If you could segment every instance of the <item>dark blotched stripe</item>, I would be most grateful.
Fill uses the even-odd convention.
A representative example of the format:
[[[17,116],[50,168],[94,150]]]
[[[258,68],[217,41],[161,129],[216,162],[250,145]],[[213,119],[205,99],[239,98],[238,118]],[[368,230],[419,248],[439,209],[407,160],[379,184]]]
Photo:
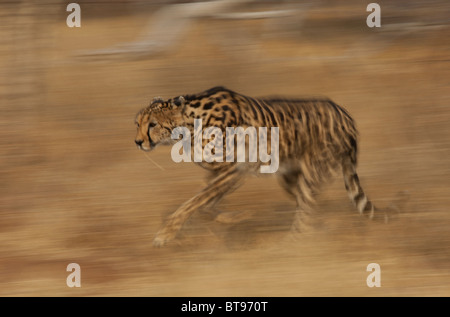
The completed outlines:
[[[201,107],[205,110],[208,110],[212,108],[215,104],[215,102],[213,101],[211,101],[209,102],[203,105],[205,106]]]
[[[361,200],[365,197],[365,194],[363,192],[359,192],[354,198],[355,199],[353,199],[356,205],[358,205]]]
[[[206,127],[208,127],[211,120],[212,119],[214,119],[218,121],[224,121],[225,118],[222,116],[219,117],[214,115],[210,115],[207,120],[205,126]]]
[[[195,102],[189,105],[193,108],[197,108],[200,107],[201,104],[200,101],[196,101],[198,102]]]
[[[248,99],[250,106],[257,110],[258,114],[262,121],[266,120],[265,119],[265,116],[262,109],[260,105],[255,99],[251,98]]]
[[[370,211],[374,208],[372,202],[368,200],[367,201],[365,208],[364,206],[363,212]]]
[[[274,110],[268,106],[266,102],[263,100],[261,100],[260,103],[263,108],[264,108],[265,112],[269,115],[272,125],[273,126],[277,126],[277,123],[275,117],[273,113]]]

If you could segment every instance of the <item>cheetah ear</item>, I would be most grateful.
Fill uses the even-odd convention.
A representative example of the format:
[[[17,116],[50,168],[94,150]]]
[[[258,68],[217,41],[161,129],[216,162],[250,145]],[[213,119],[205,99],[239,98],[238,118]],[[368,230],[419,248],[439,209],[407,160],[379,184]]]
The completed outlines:
[[[163,102],[164,100],[162,97],[158,96],[156,97],[154,97],[151,103],[151,104]]]
[[[184,97],[183,96],[179,96],[179,97],[174,98],[171,103],[172,107],[178,109],[183,109],[185,105],[186,102]]]

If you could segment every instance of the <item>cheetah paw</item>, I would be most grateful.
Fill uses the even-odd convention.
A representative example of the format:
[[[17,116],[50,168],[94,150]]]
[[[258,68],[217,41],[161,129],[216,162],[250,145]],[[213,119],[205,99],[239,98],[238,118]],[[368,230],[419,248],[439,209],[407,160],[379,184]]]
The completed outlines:
[[[159,232],[156,236],[153,241],[153,246],[156,247],[162,247],[166,245],[169,242],[174,239],[176,234],[175,233],[167,232]]]

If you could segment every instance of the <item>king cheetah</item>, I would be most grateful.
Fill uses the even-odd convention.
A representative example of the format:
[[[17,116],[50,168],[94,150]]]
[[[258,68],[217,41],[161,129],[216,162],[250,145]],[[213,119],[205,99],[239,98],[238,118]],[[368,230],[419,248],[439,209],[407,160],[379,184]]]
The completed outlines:
[[[197,94],[188,94],[169,99],[155,98],[150,105],[137,112],[135,121],[137,128],[135,142],[138,148],[144,151],[150,151],[161,144],[174,144],[171,133],[178,127],[188,128],[194,142],[194,119],[202,119],[203,129],[210,127],[217,127],[222,130],[225,137],[226,127],[279,127],[278,169],[276,173],[282,187],[296,202],[296,218],[293,226],[300,229],[305,216],[309,211],[314,200],[314,194],[322,184],[338,171],[342,171],[345,187],[349,196],[359,213],[370,218],[384,218],[385,214],[379,213],[362,188],[356,171],[358,142],[358,132],[353,119],[345,109],[328,98],[297,99],[279,98],[253,98],[222,87],[216,87]],[[179,207],[167,220],[166,224],[157,234],[154,240],[154,246],[161,246],[174,239],[184,223],[197,209],[215,205],[227,194],[234,190],[249,173],[258,173],[258,168],[263,162],[224,162],[198,162],[198,164],[210,171],[210,180],[207,186],[196,195]]]

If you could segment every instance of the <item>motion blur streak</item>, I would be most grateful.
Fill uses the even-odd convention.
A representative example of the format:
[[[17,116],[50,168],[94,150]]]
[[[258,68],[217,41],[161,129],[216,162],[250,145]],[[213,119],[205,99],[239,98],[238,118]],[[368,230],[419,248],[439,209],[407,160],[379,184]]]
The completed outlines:
[[[206,296],[449,296],[450,230],[450,109],[450,30],[449,26],[450,6],[448,0],[381,2],[381,28],[369,28],[366,24],[368,2],[355,1],[227,1],[194,3],[177,1],[77,1],[81,8],[81,27],[68,28],[66,2],[48,1],[9,1],[0,3],[0,112],[0,296],[79,295]],[[272,178],[250,179],[219,206],[223,219],[236,212],[241,221],[227,225],[213,220],[213,209],[196,213],[181,231],[181,237],[162,249],[152,248],[151,241],[166,217],[204,186],[204,171],[193,164],[176,164],[170,158],[170,147],[161,147],[148,154],[154,165],[134,146],[134,114],[158,95],[166,98],[202,91],[219,84],[251,96],[327,96],[345,107],[355,119],[360,132],[359,171],[362,184],[378,207],[391,205],[400,191],[408,191],[411,199],[395,220],[384,225],[359,217],[348,200],[341,179],[329,185],[318,195],[313,231],[299,235],[289,233],[296,206]],[[381,268],[381,287],[369,288],[366,283],[368,263],[378,263]],[[66,286],[68,263],[79,263],[81,270],[81,288]]]

